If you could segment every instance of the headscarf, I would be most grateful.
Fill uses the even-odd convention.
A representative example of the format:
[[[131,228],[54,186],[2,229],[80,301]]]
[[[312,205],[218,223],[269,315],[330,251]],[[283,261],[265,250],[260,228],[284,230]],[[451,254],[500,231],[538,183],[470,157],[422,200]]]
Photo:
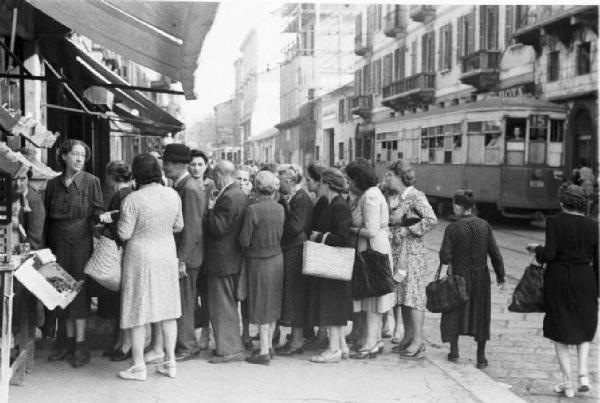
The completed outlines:
[[[335,168],[327,168],[322,172],[321,177],[321,182],[329,186],[331,190],[340,193],[344,193],[347,189],[347,182],[345,176],[339,169]]]
[[[585,212],[587,203],[584,191],[583,191],[582,187],[573,184],[566,183],[560,186],[558,194],[558,198],[560,202],[566,209],[575,211],[580,212]]]

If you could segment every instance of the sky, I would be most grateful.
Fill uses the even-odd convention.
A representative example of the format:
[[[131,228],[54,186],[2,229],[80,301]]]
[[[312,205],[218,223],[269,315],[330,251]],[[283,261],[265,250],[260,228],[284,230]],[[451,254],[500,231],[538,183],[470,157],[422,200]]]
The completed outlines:
[[[233,63],[240,55],[239,47],[248,31],[270,15],[269,13],[281,6],[281,2],[260,2],[252,1],[244,2],[232,0],[228,0],[220,3],[213,25],[204,42],[196,74],[195,90],[197,95],[197,101],[185,101],[182,107],[182,113],[185,123],[189,126],[208,114],[212,113],[213,106],[232,98],[235,84]]]

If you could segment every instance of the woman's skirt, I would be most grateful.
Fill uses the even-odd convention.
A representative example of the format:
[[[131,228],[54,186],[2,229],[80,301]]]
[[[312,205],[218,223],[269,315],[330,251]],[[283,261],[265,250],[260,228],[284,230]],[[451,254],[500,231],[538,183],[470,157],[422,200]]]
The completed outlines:
[[[246,267],[248,279],[248,295],[247,299],[248,317],[250,323],[255,324],[268,324],[276,321],[281,318],[283,294],[283,253],[275,256],[266,258],[246,258]]]

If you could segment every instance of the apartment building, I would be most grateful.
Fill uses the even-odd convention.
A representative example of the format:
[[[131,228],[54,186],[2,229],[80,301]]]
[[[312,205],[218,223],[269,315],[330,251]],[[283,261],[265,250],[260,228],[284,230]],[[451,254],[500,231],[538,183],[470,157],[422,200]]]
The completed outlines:
[[[293,163],[305,165],[314,159],[316,132],[313,101],[322,95],[342,86],[352,80],[352,69],[356,59],[352,46],[354,34],[354,17],[357,5],[330,4],[294,3],[284,5],[281,11],[282,20],[284,28],[282,33],[283,55],[283,63],[281,67],[280,104],[280,121],[276,126],[279,131],[276,160],[281,163]]]

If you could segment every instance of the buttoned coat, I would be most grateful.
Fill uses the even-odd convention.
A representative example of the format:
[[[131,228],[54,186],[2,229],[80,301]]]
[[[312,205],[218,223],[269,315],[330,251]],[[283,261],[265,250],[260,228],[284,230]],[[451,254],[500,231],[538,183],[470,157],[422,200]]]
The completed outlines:
[[[201,266],[203,262],[205,253],[204,246],[204,227],[203,222],[207,208],[206,193],[198,183],[191,175],[187,175],[175,187],[182,201],[182,206],[184,226],[182,232],[175,234],[175,238],[177,249],[177,256],[179,260],[185,262],[188,268],[197,268]]]
[[[205,265],[208,275],[219,276],[226,276],[239,274],[243,259],[243,253],[239,241],[239,237],[244,220],[245,213],[249,202],[247,197],[236,183],[228,186],[217,199],[213,209],[207,213],[206,222],[206,256]]]

